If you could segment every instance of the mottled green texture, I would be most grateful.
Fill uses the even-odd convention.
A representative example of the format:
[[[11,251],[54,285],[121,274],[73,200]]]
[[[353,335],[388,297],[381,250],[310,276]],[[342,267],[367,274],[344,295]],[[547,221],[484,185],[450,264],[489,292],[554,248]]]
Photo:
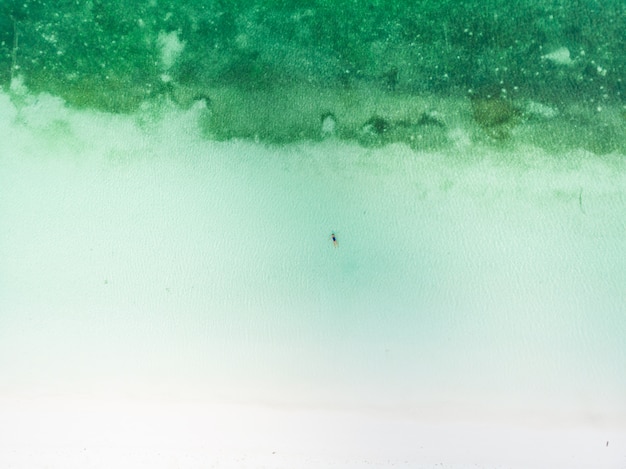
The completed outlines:
[[[567,96],[596,101],[622,99],[626,63],[622,53],[625,45],[626,16],[621,2],[571,1],[463,1],[305,1],[199,1],[171,2],[143,1],[133,2],[92,0],[84,1],[6,1],[0,11],[0,54],[1,82],[9,83],[16,25],[19,37],[17,64],[31,87],[61,93],[82,104],[121,110],[134,107],[139,100],[161,92],[157,37],[159,32],[177,31],[187,46],[171,74],[177,83],[203,85],[226,82],[257,89],[284,83],[313,82],[336,86],[348,86],[364,81],[386,85],[389,69],[397,68],[397,87],[404,90],[449,92],[498,83],[522,88],[529,94],[558,98]],[[555,47],[568,47],[576,64],[563,68],[540,57]]]

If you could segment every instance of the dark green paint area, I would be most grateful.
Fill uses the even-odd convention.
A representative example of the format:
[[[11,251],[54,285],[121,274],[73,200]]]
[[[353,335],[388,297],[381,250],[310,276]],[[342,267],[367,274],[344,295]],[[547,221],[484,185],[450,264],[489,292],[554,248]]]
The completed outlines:
[[[590,135],[583,139],[591,151],[605,153],[624,149],[619,136],[623,126],[624,82],[626,75],[626,8],[621,1],[491,1],[325,0],[297,1],[192,0],[183,2],[102,0],[75,1],[11,0],[0,6],[0,84],[7,90],[13,78],[20,75],[30,91],[58,94],[72,106],[124,113],[136,110],[143,102],[168,98],[184,108],[197,96],[209,96],[219,113],[211,123],[203,123],[205,133],[214,138],[254,138],[275,143],[320,137],[317,125],[321,113],[328,112],[346,116],[341,134],[371,146],[403,141],[416,148],[437,149],[448,145],[438,123],[425,130],[422,125],[437,106],[419,109],[409,116],[373,108],[366,100],[346,104],[354,93],[367,93],[397,101],[399,108],[411,96],[493,99],[494,92],[512,108],[523,110],[509,115],[497,115],[504,107],[486,112],[459,108],[458,113],[469,113],[471,123],[483,129],[483,138],[501,142],[517,135],[513,128],[530,120],[523,103],[530,99],[561,111],[562,118],[574,122],[571,146],[565,135],[555,143],[541,143],[542,137],[531,136],[531,142],[555,151],[578,145],[577,135]],[[160,36],[174,32],[184,47],[171,65],[163,65]],[[392,132],[379,132],[373,136],[358,136],[359,129],[375,118],[390,120]],[[263,108],[250,119],[250,106],[239,104],[256,99]],[[561,62],[545,57],[557,50],[566,50],[570,56]],[[598,117],[598,109],[613,109],[610,118]],[[230,102],[221,91],[215,97],[215,89],[229,89]],[[321,89],[322,105],[316,105],[314,95]],[[590,120],[592,124],[579,131],[580,122]],[[328,103],[324,98],[334,94],[338,101]],[[293,119],[285,124],[284,115]]]

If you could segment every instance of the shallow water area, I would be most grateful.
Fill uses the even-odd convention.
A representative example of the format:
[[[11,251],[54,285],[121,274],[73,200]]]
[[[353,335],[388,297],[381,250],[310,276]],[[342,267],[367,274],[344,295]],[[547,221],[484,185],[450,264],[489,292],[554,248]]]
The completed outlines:
[[[50,95],[24,95],[19,103],[0,95],[0,187],[0,407],[8,417],[0,426],[7,464],[19,467],[109,467],[128,457],[135,467],[199,467],[207,461],[227,467],[286,467],[298,460],[311,467],[364,467],[368,466],[447,467],[590,467],[620,467],[624,462],[626,407],[625,347],[626,181],[621,154],[596,155],[580,149],[555,156],[529,145],[510,148],[474,142],[438,151],[416,151],[400,143],[371,148],[336,139],[275,145],[243,140],[213,141],[202,134],[200,107],[148,106],[129,116],[74,110]],[[546,454],[545,463],[525,454]],[[125,421],[131,430],[117,434]],[[159,447],[163,458],[151,454]]]

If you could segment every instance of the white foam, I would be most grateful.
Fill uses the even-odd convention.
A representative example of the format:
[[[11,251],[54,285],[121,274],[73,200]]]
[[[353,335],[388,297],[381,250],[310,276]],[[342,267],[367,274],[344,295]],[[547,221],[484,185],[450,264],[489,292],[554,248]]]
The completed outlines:
[[[169,70],[176,61],[184,49],[185,45],[185,41],[180,41],[177,30],[166,33],[162,31],[158,35],[157,42],[161,50],[161,63],[164,70]]]
[[[571,58],[570,52],[568,48],[564,47],[559,47],[549,53],[542,56],[542,59],[547,60],[559,65],[563,65],[570,66],[575,62]]]

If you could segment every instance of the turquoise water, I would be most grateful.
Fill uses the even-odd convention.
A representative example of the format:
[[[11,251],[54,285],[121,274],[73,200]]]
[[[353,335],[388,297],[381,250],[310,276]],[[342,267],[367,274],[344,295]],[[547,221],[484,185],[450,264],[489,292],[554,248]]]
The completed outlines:
[[[274,409],[385,415],[438,425],[462,421],[543,428],[623,429],[626,413],[626,314],[626,225],[625,120],[622,93],[621,6],[580,1],[571,5],[442,3],[435,8],[429,3],[276,2],[250,3],[121,4],[45,5],[29,2],[1,7],[0,67],[4,64],[0,109],[0,399],[8,412],[20,398],[45,407],[46,399],[157,402],[164,408],[179,401],[254,405]],[[479,458],[461,462],[488,464]]]
[[[572,166],[538,150],[515,153],[524,163],[502,164],[502,151],[478,146],[446,153],[416,153],[403,145],[372,149],[335,141],[272,147],[246,142],[215,143],[201,138],[192,114],[173,110],[147,130],[137,126],[135,119],[70,111],[59,122],[56,101],[41,95],[33,106],[40,122],[9,124],[4,135],[15,151],[3,157],[3,348],[7,392],[96,393],[110,385],[111,393],[155,389],[188,394],[216,393],[222,397],[353,406],[443,410],[441,402],[462,413],[476,406],[488,411],[561,409],[611,420],[623,410],[624,305],[624,177],[620,164],[585,154]]]

